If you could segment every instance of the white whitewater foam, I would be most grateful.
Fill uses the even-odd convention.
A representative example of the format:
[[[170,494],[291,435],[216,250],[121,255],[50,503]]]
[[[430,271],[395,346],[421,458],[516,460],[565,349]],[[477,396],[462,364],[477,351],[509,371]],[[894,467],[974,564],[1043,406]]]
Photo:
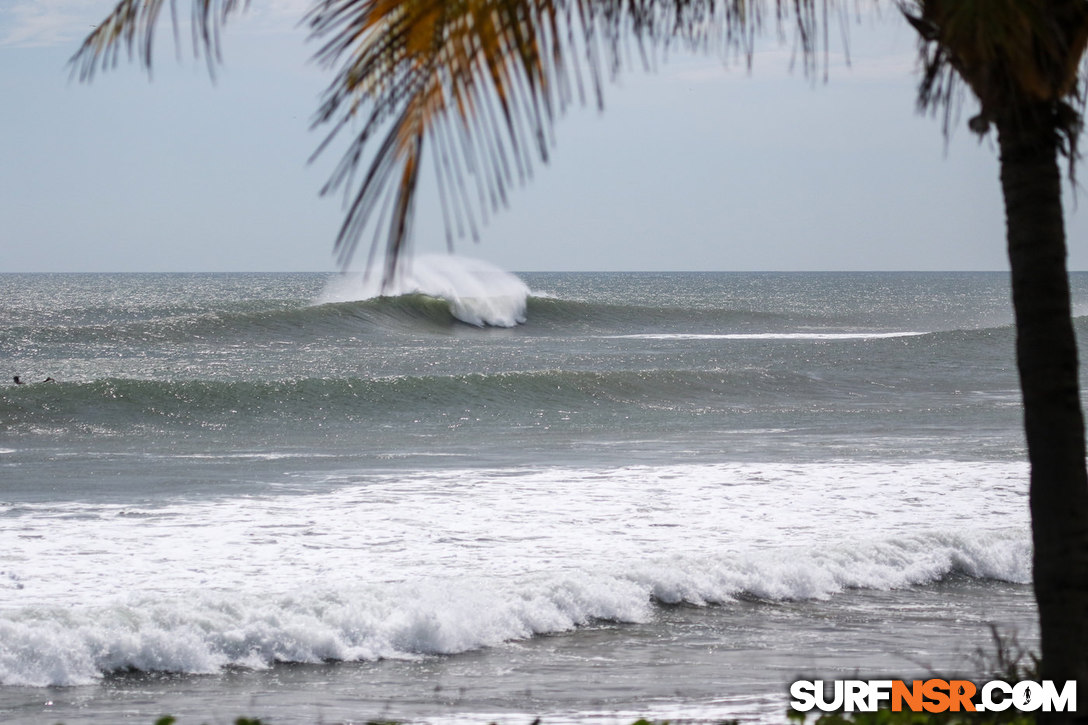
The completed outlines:
[[[452,315],[461,321],[477,326],[512,327],[525,321],[527,302],[530,292],[528,286],[517,276],[485,261],[454,255],[420,255],[405,260],[399,273],[389,287],[383,289],[379,275],[364,276],[360,274],[346,275],[329,282],[319,298],[319,303],[344,302],[410,294],[420,294],[447,301]]]
[[[896,588],[934,581],[954,571],[1022,580],[1028,577],[1029,548],[1026,541],[1006,532],[954,536],[928,533],[905,540],[877,540],[814,551],[795,549],[767,552],[750,551],[733,557],[668,557],[598,569],[553,570],[510,578],[478,575],[359,585],[356,580],[340,589],[324,582],[290,594],[246,592],[191,592],[183,597],[128,597],[109,605],[71,608],[41,607],[0,615],[0,684],[38,686],[86,684],[119,669],[211,674],[228,665],[261,669],[277,662],[357,661],[458,653],[545,633],[563,632],[595,620],[645,622],[651,619],[651,597],[667,602],[724,603],[742,594],[775,600],[825,598],[850,587]]]
[[[73,503],[27,505],[9,513],[0,533],[0,684],[37,686],[87,683],[118,669],[207,673],[229,665],[258,668],[280,661],[364,660],[466,651],[544,633],[565,631],[596,619],[641,623],[652,617],[652,601],[710,604],[752,595],[771,600],[823,599],[849,588],[895,589],[935,581],[954,572],[1021,583],[1030,581],[1030,539],[1026,501],[1026,468],[1023,464],[924,461],[899,463],[741,464],[634,466],[616,469],[468,469],[381,474],[346,472],[311,481],[312,493],[229,498],[149,507]]]

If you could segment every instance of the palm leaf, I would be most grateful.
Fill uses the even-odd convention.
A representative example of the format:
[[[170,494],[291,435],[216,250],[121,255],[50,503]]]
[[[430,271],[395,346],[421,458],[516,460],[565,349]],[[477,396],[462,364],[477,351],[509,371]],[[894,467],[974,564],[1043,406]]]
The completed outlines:
[[[841,7],[835,0],[317,0],[306,18],[313,38],[321,44],[315,58],[334,72],[313,123],[329,130],[314,156],[321,153],[350,128],[352,137],[321,193],[345,192],[346,212],[334,246],[342,268],[349,264],[362,238],[372,231],[370,260],[385,241],[385,281],[389,283],[411,238],[413,213],[426,152],[431,154],[449,245],[456,236],[477,235],[488,214],[507,204],[509,188],[530,178],[535,163],[547,161],[555,118],[574,101],[584,102],[590,93],[599,107],[603,102],[603,78],[616,76],[633,46],[646,66],[673,44],[751,58],[757,33],[773,22],[782,37],[791,26],[807,72],[816,68],[817,46],[825,46],[829,13]],[[150,69],[154,34],[165,0],[121,0],[108,18],[86,40],[71,62],[82,80],[116,64],[122,47]],[[221,23],[245,5],[244,0],[192,0],[194,53],[205,55],[211,68],[218,59]],[[176,12],[170,0],[176,35]]]
[[[770,3],[736,0],[324,0],[308,16],[313,35],[325,42],[316,56],[325,66],[338,69],[315,121],[315,126],[330,125],[329,133],[318,154],[352,121],[360,126],[323,192],[344,189],[350,201],[336,244],[342,266],[348,264],[368,225],[391,214],[387,229],[376,228],[370,256],[385,234],[385,278],[388,282],[410,237],[410,223],[424,150],[431,152],[449,245],[454,234],[478,236],[479,222],[506,203],[511,184],[525,181],[537,161],[547,161],[554,119],[576,99],[584,102],[588,85],[598,106],[603,103],[602,78],[614,76],[624,64],[624,42],[633,39],[643,63],[651,64],[651,55],[677,42],[689,47],[741,53],[750,58],[756,33],[772,18],[781,30],[792,20],[807,71],[815,67],[816,32],[835,3],[798,0]],[[360,183],[352,183],[373,137],[383,136]]]
[[[944,111],[946,131],[959,83],[967,83],[983,110],[970,124],[973,129],[984,134],[996,113],[1033,106],[1051,107],[1058,116],[1059,129],[1075,147],[1080,114],[1072,111],[1068,101],[1084,103],[1084,55],[1088,40],[1088,3],[1083,0],[960,0],[956,2],[936,2],[932,0],[900,1],[900,8],[920,33],[923,73],[918,102],[921,109]],[[1070,159],[1075,155],[1075,148],[1070,150]]]
[[[84,41],[70,62],[73,72],[83,81],[90,80],[97,71],[116,67],[123,48],[130,59],[138,55],[141,64],[150,71],[152,64],[155,33],[166,0],[121,0],[114,9]],[[197,57],[203,55],[208,61],[209,72],[213,72],[216,63],[221,60],[220,47],[221,27],[228,17],[248,6],[249,0],[191,0],[191,20],[193,51]],[[176,46],[180,46],[178,35],[178,20],[175,0],[170,0],[169,5]]]

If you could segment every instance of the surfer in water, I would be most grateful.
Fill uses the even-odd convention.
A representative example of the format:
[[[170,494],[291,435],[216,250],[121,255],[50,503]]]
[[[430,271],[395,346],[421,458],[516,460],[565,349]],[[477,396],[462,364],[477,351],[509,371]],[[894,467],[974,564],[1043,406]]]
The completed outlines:
[[[24,382],[20,380],[20,376],[16,375],[13,378],[15,386],[16,385],[20,385],[25,384]]]
[[[20,379],[22,377],[16,374],[13,379],[15,385],[25,385],[26,383]],[[41,382],[45,383],[55,383],[56,381],[52,377],[48,377]]]

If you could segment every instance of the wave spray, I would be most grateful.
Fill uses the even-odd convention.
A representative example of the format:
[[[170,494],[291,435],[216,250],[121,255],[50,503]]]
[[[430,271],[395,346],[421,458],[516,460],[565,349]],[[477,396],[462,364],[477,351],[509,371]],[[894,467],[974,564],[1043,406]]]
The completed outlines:
[[[329,282],[318,299],[320,304],[419,294],[446,301],[453,316],[468,324],[479,326],[512,327],[526,320],[527,300],[531,292],[528,286],[517,276],[485,261],[453,255],[420,255],[406,260],[393,282],[383,289],[381,280],[372,275],[354,274],[344,275]]]

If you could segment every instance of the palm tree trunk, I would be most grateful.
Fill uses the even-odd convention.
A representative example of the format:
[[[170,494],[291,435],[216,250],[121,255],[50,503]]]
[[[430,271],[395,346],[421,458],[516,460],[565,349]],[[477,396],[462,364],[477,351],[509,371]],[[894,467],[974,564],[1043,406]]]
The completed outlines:
[[[1063,681],[1076,678],[1081,699],[1088,697],[1088,477],[1086,473],[1084,420],[1080,400],[1076,341],[1072,321],[1061,194],[1061,180],[1057,160],[1058,138],[1053,108],[1048,105],[1018,109],[998,120],[1002,183],[1006,209],[1007,234],[1017,335],[1017,354],[1031,473],[1030,502],[1034,547],[1034,586],[1039,609],[1041,630],[1042,678]],[[1088,719],[1088,702],[1079,711]]]

